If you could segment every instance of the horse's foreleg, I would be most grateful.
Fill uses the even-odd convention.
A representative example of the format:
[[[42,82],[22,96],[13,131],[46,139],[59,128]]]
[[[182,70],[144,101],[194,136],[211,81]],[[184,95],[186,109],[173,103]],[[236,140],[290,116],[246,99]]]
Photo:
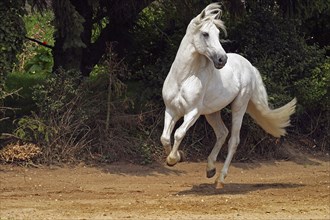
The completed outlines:
[[[247,105],[241,105],[243,104],[238,105],[234,102],[232,106],[232,123],[231,136],[228,143],[228,154],[221,172],[219,179],[216,180],[216,186],[218,185],[218,181],[220,181],[220,187],[224,187],[224,180],[227,176],[229,167],[233,157],[237,149],[237,147],[240,141],[240,131],[242,123],[243,117],[245,113]]]
[[[220,111],[213,113],[205,116],[209,124],[210,124],[214,131],[216,135],[216,142],[209,156],[208,155],[207,172],[207,177],[210,178],[214,176],[216,172],[215,163],[220,150],[224,143],[228,134],[228,130],[222,120]]]
[[[199,114],[197,109],[195,109],[184,116],[184,121],[180,127],[175,131],[174,138],[174,142],[173,147],[171,151],[166,160],[168,165],[171,166],[175,165],[179,160],[180,162],[181,157],[180,153],[178,151],[179,146],[187,131],[196,121],[199,118],[200,114]]]
[[[166,155],[168,155],[171,151],[171,135],[175,125],[178,119],[178,117],[173,117],[172,113],[171,115],[168,109],[167,108],[165,112],[164,123],[164,127],[163,132],[161,138],[161,142],[164,148]]]

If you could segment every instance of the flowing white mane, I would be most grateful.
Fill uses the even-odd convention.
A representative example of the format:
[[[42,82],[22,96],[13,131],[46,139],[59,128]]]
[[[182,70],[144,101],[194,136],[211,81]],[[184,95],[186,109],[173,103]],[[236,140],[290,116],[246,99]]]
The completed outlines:
[[[221,5],[218,3],[213,3],[209,5],[201,12],[201,13],[194,18],[191,22],[192,25],[189,25],[188,28],[192,26],[194,30],[198,30],[206,23],[210,21],[212,21],[217,27],[218,28],[224,31],[224,32],[227,36],[226,28],[223,21],[220,19],[222,15]]]

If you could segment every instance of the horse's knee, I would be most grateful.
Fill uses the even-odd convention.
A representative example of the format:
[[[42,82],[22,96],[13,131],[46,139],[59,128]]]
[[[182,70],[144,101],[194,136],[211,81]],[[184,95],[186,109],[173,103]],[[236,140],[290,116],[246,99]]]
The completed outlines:
[[[160,139],[161,142],[164,147],[167,146],[168,146],[172,143],[170,143],[170,138],[166,137],[162,135]]]
[[[185,134],[185,131],[182,129],[179,128],[175,131],[174,138],[177,142],[178,141],[182,140]]]
[[[216,144],[219,143],[221,143],[222,146],[223,144],[227,138],[227,137],[229,133],[228,129],[226,128],[225,130],[221,131],[220,135],[217,136]]]
[[[229,133],[229,131],[225,126],[224,129],[222,131],[222,135],[221,136],[222,138],[226,139]]]

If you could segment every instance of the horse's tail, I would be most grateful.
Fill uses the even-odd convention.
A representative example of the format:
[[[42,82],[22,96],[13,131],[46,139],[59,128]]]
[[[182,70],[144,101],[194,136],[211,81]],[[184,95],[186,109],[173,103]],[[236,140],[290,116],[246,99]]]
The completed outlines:
[[[247,110],[248,114],[268,133],[269,133],[275,137],[285,136],[286,132],[285,128],[290,125],[290,116],[295,112],[296,102],[296,97],[291,101],[285,105],[279,108],[275,109],[270,109],[268,105],[268,98],[266,90],[259,72],[256,68],[254,68],[257,79],[256,88],[249,102]]]

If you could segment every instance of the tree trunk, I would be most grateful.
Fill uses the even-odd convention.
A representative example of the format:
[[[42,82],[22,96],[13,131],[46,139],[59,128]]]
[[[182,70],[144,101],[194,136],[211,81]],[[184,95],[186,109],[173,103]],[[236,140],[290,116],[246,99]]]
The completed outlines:
[[[110,22],[101,32],[99,38],[93,43],[91,43],[93,23],[93,5],[89,4],[90,0],[70,0],[71,3],[80,16],[84,18],[83,26],[83,30],[80,35],[81,40],[85,45],[85,47],[72,47],[65,49],[64,44],[67,39],[63,37],[55,36],[55,43],[53,51],[54,63],[53,71],[55,71],[61,67],[65,70],[75,70],[80,71],[83,76],[89,76],[90,73],[95,65],[97,64],[104,54],[106,50],[106,46],[107,42],[116,42],[115,44],[114,51],[121,57],[125,57],[125,52],[129,49],[133,39],[130,36],[129,29],[133,26],[137,16],[141,10],[150,4],[153,0],[134,1],[128,0],[111,0],[113,1],[99,0],[100,7],[106,8],[107,12],[105,16],[107,16]],[[71,14],[67,14],[64,16],[74,16]],[[69,1],[67,0],[56,0],[59,1]]]

